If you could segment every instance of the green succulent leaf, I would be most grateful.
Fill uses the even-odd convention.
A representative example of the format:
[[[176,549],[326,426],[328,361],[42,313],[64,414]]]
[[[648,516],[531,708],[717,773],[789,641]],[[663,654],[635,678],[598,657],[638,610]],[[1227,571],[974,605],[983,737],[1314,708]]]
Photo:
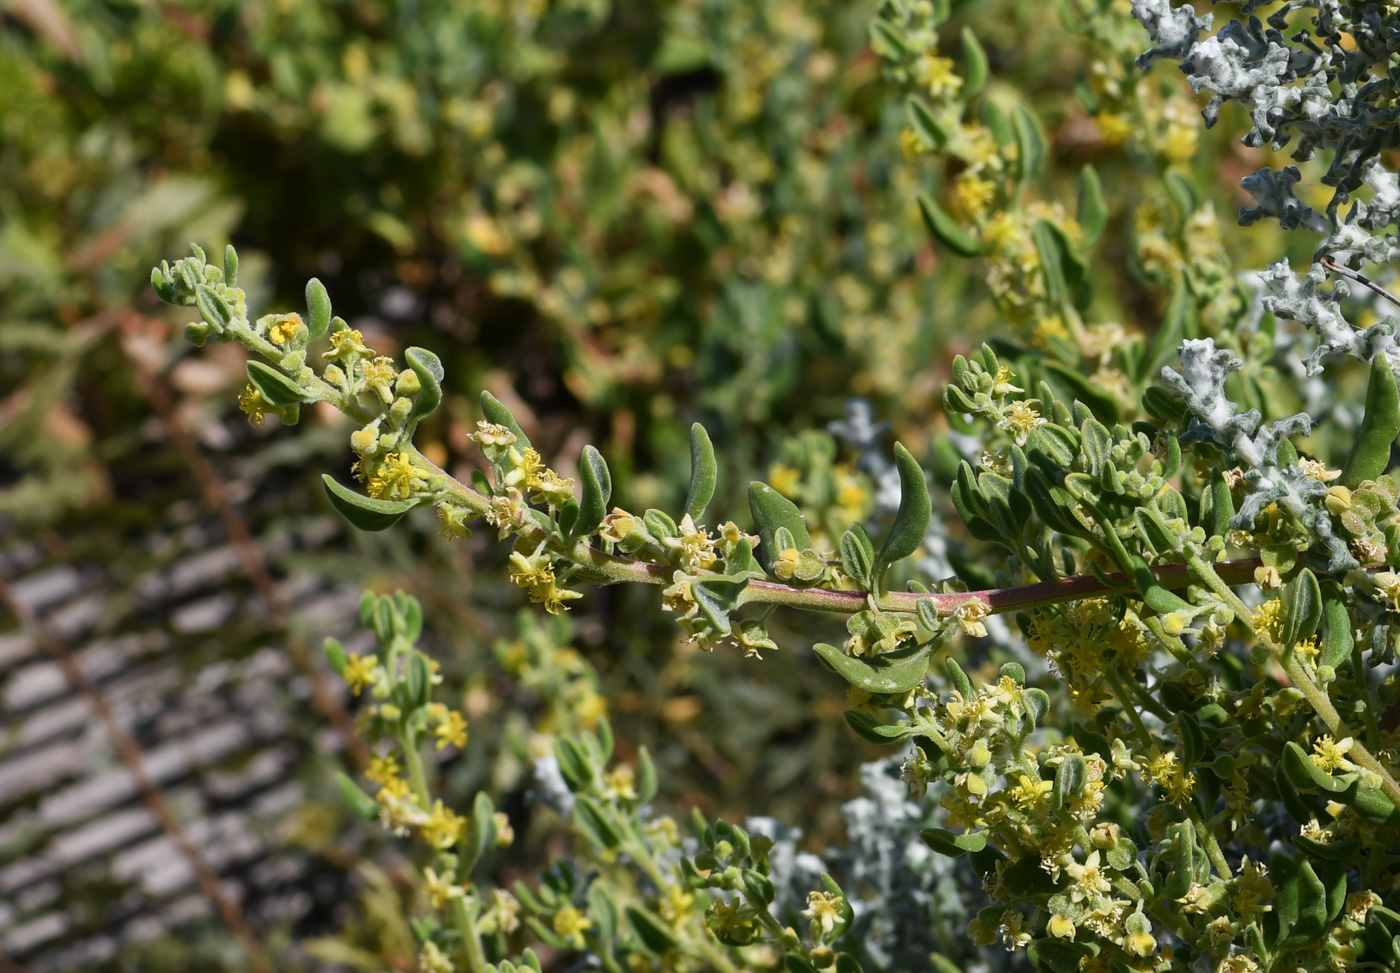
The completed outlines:
[[[841,648],[824,643],[814,644],[813,649],[824,663],[853,686],[871,693],[893,695],[906,693],[918,686],[926,675],[934,644],[930,642],[917,646],[911,646],[866,658],[851,657]]]
[[[699,422],[692,424],[690,438],[691,476],[684,510],[698,525],[715,492],[717,480],[717,466],[714,449],[707,431]]]
[[[963,83],[960,93],[962,97],[969,99],[980,91],[986,83],[989,71],[987,55],[977,38],[969,27],[963,26],[960,36],[964,56]]]
[[[421,503],[421,499],[393,500],[379,500],[358,493],[338,483],[328,475],[322,474],[323,484],[332,505],[352,526],[365,531],[382,531],[392,526],[406,513]]]
[[[1363,420],[1352,450],[1343,469],[1340,484],[1354,491],[1363,481],[1379,477],[1388,467],[1392,445],[1400,434],[1400,392],[1386,353],[1380,352],[1373,357],[1367,391]]]
[[[223,297],[207,284],[201,283],[195,287],[195,306],[203,320],[220,334],[229,327],[233,318],[232,310]]]
[[[572,543],[595,532],[602,523],[607,512],[612,486],[609,468],[598,450],[591,445],[585,445],[580,455],[579,470],[581,485],[581,496],[578,515],[569,532],[568,539]]]
[[[737,606],[749,579],[728,576],[704,577],[691,583],[691,593],[701,612],[722,636],[731,634],[730,614]]]
[[[1012,114],[1012,123],[1018,148],[1017,165],[1017,180],[1020,187],[1024,188],[1041,173],[1046,157],[1046,142],[1037,119],[1025,105],[1018,104]]]
[[[378,820],[380,813],[380,808],[377,802],[367,794],[348,776],[342,772],[337,772],[336,777],[337,786],[345,803],[352,813],[365,820]]]
[[[901,483],[901,498],[894,522],[877,558],[870,576],[873,586],[882,587],[884,573],[890,565],[912,554],[922,543],[931,518],[931,503],[923,469],[905,447],[896,442],[894,449],[896,466]]]
[[[777,529],[784,528],[790,533],[794,547],[799,550],[811,548],[811,540],[803,517],[796,505],[766,483],[752,481],[749,491],[749,503],[752,516],[759,529],[760,543],[758,553],[760,562],[766,570],[771,572],[773,562],[781,551],[774,546]]]
[[[309,335],[313,340],[322,336],[329,328],[332,315],[332,305],[326,288],[319,279],[313,277],[307,283],[305,289],[305,297],[308,314],[306,323]]]
[[[419,420],[433,412],[441,402],[442,394],[441,384],[445,376],[445,371],[438,356],[427,350],[416,346],[407,348],[404,358],[419,382],[419,390],[416,394],[408,421],[413,422]]]
[[[906,112],[911,128],[928,149],[935,151],[943,150],[947,142],[947,134],[926,104],[920,97],[912,96],[906,100]]]
[[[674,934],[662,920],[649,911],[636,906],[629,905],[624,909],[629,924],[640,942],[646,950],[659,957],[668,954],[676,948],[678,942]]]
[[[274,406],[281,407],[307,401],[308,395],[302,388],[285,375],[260,361],[251,360],[246,363],[246,372],[249,381],[265,400]]]
[[[1082,249],[1086,251],[1092,248],[1100,238],[1107,221],[1107,211],[1100,179],[1094,167],[1086,164],[1081,170],[1079,186],[1077,219],[1083,234]]]
[[[522,451],[530,447],[531,443],[511,411],[493,395],[487,391],[483,390],[480,397],[482,412],[487,421],[507,428],[516,436],[518,446]]]
[[[1316,630],[1323,611],[1322,595],[1319,583],[1312,571],[1304,567],[1287,589],[1287,606],[1283,636],[1283,649],[1288,652],[1298,643],[1310,637]]]
[[[918,204],[926,226],[935,240],[957,255],[970,258],[979,256],[985,252],[985,248],[981,242],[960,227],[933,198],[922,193],[918,198]]]
[[[983,831],[964,833],[960,833],[938,828],[920,830],[920,836],[924,843],[935,852],[951,857],[958,857],[967,853],[980,851],[987,846],[987,832]]]

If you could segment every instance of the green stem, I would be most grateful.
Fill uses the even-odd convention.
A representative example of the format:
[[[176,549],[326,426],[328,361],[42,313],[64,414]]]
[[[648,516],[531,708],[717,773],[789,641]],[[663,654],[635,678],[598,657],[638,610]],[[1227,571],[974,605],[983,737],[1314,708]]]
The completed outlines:
[[[1145,625],[1162,646],[1182,665],[1188,668],[1196,668],[1196,661],[1180,637],[1171,635],[1165,631],[1159,616],[1142,618]]]
[[[1281,664],[1289,678],[1309,702],[1314,711],[1336,738],[1353,738],[1353,744],[1348,756],[1353,762],[1376,774],[1381,779],[1381,789],[1392,803],[1400,808],[1400,786],[1385,768],[1355,736],[1333,705],[1326,692],[1317,686],[1294,658],[1284,659],[1279,646],[1264,632],[1258,630],[1253,621],[1252,613],[1219,576],[1212,565],[1199,556],[1192,556],[1187,562],[1198,579],[1222,597],[1235,613],[1238,619],[1261,645],[1265,646]]]
[[[1224,856],[1213,829],[1204,819],[1196,805],[1193,799],[1186,804],[1186,811],[1196,829],[1197,833],[1201,835],[1208,857],[1219,875],[1227,881],[1233,878],[1233,874]]]
[[[487,965],[476,924],[475,903],[469,906],[464,895],[453,898],[453,915],[463,942],[463,947],[467,960],[467,968],[470,973],[486,973]]]
[[[1113,688],[1119,700],[1123,705],[1123,710],[1128,716],[1139,736],[1145,750],[1151,750],[1153,742],[1148,730],[1133,706],[1128,693],[1121,679],[1111,667],[1105,674],[1107,680]]]
[[[411,787],[421,807],[427,811],[431,805],[431,800],[417,738],[417,732],[410,726],[403,726],[401,740]]]
[[[1362,704],[1362,715],[1366,727],[1367,743],[1373,750],[1378,751],[1382,748],[1379,727],[1369,687],[1363,668],[1362,650],[1359,642],[1354,642],[1351,653],[1351,659],[1353,667],[1353,677],[1356,687],[1358,698]]]

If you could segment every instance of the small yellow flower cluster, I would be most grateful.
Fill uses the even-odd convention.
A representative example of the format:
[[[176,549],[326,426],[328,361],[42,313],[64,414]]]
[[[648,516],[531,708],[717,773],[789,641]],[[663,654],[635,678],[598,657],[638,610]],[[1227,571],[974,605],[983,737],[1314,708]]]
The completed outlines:
[[[241,391],[238,397],[238,406],[249,418],[250,425],[262,428],[265,424],[265,416],[269,413],[277,414],[278,410],[262,396],[261,392],[250,383]]]
[[[386,455],[375,466],[370,476],[367,491],[372,498],[386,500],[398,500],[409,499],[428,488],[429,472],[414,464],[409,454],[405,452],[394,452]]]
[[[511,553],[509,573],[511,580],[518,586],[525,589],[532,601],[542,604],[550,614],[558,614],[567,608],[566,602],[583,597],[581,593],[560,587],[554,572],[552,556],[545,551],[543,541],[532,554],[526,555],[517,550]]]
[[[808,894],[808,908],[802,911],[802,915],[811,920],[813,940],[819,940],[831,934],[840,918],[840,914],[845,904],[844,899],[840,896],[821,891],[813,891]]]
[[[1173,751],[1163,752],[1154,744],[1143,767],[1146,776],[1163,788],[1169,800],[1178,807],[1184,806],[1196,789],[1197,783],[1195,775],[1183,767],[1177,754]]]
[[[465,747],[468,737],[466,718],[457,710],[448,708],[445,704],[431,703],[425,708],[436,739],[436,749],[440,751],[449,745],[460,749]]]

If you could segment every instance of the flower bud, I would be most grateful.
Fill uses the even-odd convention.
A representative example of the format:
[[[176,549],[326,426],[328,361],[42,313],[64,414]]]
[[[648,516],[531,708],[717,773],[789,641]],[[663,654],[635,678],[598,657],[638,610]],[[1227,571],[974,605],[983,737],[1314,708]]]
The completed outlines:
[[[394,388],[399,395],[411,395],[417,393],[421,388],[421,384],[415,372],[410,369],[405,369],[399,374]]]

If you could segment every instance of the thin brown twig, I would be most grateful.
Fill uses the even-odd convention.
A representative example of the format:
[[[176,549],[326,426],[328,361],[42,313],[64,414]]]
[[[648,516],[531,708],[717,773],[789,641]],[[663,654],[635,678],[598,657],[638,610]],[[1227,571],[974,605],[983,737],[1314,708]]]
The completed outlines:
[[[0,579],[0,600],[23,628],[28,629],[45,652],[58,663],[69,683],[84,696],[104,728],[148,808],[191,868],[199,886],[245,949],[255,973],[271,973],[272,967],[268,954],[248,924],[238,901],[225,893],[217,876],[171,810],[160,788],[147,771],[139,745],[116,717],[101,690],[82,670],[71,650],[21,602],[8,582]]]
[[[267,611],[270,625],[284,632],[290,659],[311,685],[314,705],[334,726],[346,751],[361,767],[368,762],[368,750],[355,732],[352,719],[339,696],[332,690],[305,643],[288,624],[287,606],[277,589],[263,557],[240,511],[230,499],[213,465],[200,449],[176,412],[168,388],[136,355],[127,354],[136,370],[141,390],[154,409],[197,482],[205,504],[221,518],[228,538]]]
[[[1346,277],[1363,285],[1396,306],[1400,308],[1400,299],[1378,284],[1374,282],[1364,275],[1341,265],[1330,254],[1319,258],[1318,262],[1331,272]]]

